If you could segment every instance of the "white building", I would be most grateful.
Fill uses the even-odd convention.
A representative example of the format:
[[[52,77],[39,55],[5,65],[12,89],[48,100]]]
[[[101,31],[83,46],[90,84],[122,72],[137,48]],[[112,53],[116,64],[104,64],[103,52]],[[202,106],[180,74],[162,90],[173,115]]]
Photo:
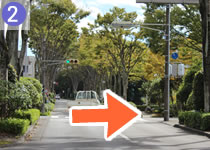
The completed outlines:
[[[30,77],[35,78],[35,64],[36,60],[34,56],[25,56],[23,63],[23,65],[22,76],[26,77]]]

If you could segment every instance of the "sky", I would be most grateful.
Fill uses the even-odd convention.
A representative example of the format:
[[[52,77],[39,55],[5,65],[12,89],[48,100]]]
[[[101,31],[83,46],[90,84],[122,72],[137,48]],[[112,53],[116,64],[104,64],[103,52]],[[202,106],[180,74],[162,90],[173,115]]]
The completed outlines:
[[[94,23],[94,21],[97,17],[98,13],[99,14],[103,15],[115,6],[119,7],[120,8],[126,8],[124,9],[128,12],[132,12],[135,11],[138,15],[138,20],[142,20],[144,19],[143,15],[144,11],[142,8],[143,4],[136,3],[136,0],[72,0],[72,1],[77,7],[85,10],[90,12],[90,15],[87,17],[81,20],[81,21],[78,25],[78,29],[79,33],[81,31],[81,27],[88,27],[88,23]],[[33,56],[33,55],[29,48],[28,50],[28,54],[29,56]]]
[[[82,20],[81,21],[79,25],[78,23],[79,31],[81,27],[87,27],[87,23],[90,22],[90,23],[94,23],[94,21],[97,17],[98,14],[104,15],[107,12],[115,6],[116,6],[120,8],[125,8],[127,12],[133,12],[133,11],[137,12],[138,16],[137,20],[143,20],[143,14],[144,10],[142,8],[143,4],[136,3],[136,0],[72,0],[74,4],[78,7],[91,12],[90,15]]]

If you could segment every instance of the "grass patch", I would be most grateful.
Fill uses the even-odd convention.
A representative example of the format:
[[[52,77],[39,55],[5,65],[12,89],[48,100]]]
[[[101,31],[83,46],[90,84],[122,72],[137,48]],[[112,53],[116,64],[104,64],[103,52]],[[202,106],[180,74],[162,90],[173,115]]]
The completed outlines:
[[[1,141],[0,139],[0,146],[11,144],[13,143],[10,141]]]

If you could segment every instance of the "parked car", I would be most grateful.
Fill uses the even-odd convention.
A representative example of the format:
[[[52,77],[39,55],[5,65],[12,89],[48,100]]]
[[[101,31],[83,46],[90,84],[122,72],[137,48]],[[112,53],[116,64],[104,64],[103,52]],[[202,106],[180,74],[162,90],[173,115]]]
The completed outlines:
[[[75,102],[77,102],[77,104],[86,105],[100,105],[100,103],[97,93],[94,91],[78,91],[76,97]]]
[[[55,97],[56,100],[60,100],[60,95],[58,93]]]

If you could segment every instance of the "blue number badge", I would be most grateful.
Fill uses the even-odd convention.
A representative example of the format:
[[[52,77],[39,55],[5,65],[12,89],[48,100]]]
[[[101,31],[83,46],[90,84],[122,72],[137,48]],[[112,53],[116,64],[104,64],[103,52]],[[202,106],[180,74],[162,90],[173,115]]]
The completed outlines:
[[[6,23],[10,26],[18,26],[20,25],[25,21],[26,17],[26,8],[25,10],[24,6],[17,2],[11,2],[7,4],[3,9],[2,13],[2,17],[5,23]]]

